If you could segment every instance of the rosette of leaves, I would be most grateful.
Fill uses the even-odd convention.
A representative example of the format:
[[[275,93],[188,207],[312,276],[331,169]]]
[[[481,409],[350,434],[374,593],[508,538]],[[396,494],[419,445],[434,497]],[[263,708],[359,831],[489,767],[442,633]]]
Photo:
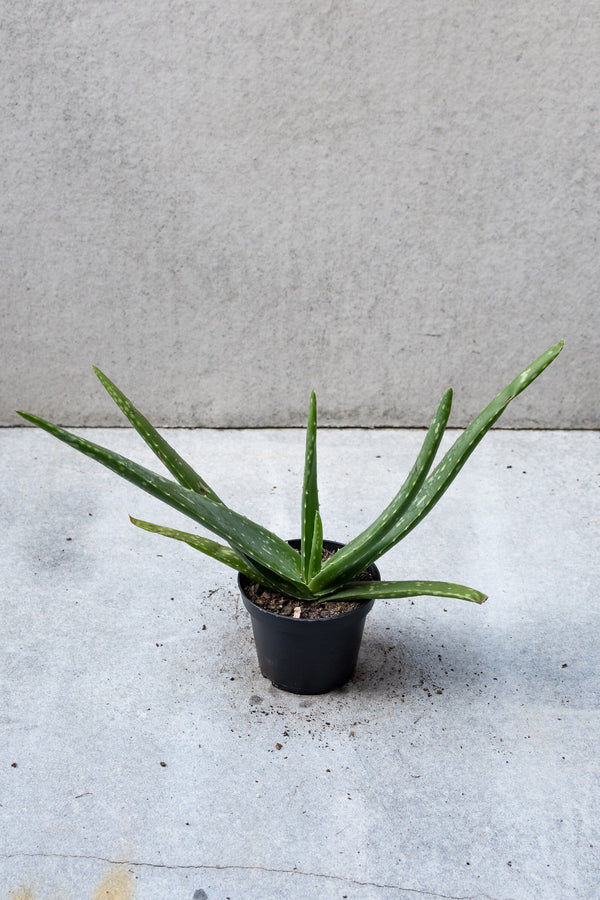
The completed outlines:
[[[401,581],[356,581],[361,572],[398,543],[419,524],[441,498],[481,440],[505,410],[509,403],[541,374],[562,350],[563,341],[559,341],[523,370],[476,417],[432,470],[433,463],[448,421],[452,399],[452,389],[447,390],[440,401],[417,458],[401,488],[378,518],[326,561],[322,563],[323,531],[318,499],[316,437],[317,410],[315,393],[311,395],[307,428],[304,475],[301,504],[301,552],[294,551],[285,540],[230,508],[102,372],[95,368],[98,378],[126,417],[174,478],[170,479],[37,416],[21,412],[21,416],[197,522],[224,542],[130,517],[133,524],[145,530],[181,541],[272,589],[297,599],[317,601],[358,601],[376,598],[400,598],[421,595],[453,597],[481,604],[487,597],[481,592],[460,584],[423,580]]]

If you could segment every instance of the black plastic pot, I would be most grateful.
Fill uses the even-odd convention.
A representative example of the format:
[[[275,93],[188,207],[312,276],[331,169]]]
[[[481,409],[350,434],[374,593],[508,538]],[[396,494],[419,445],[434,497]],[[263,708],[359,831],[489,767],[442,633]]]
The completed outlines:
[[[254,638],[261,672],[276,688],[299,694],[318,694],[327,692],[346,683],[354,675],[366,616],[373,606],[374,600],[367,601],[358,608],[339,616],[316,619],[296,619],[267,611],[253,603],[247,595],[244,588],[250,581],[245,575],[239,575],[238,582],[244,604],[251,616]],[[374,564],[367,568],[373,580],[380,580],[380,573]],[[331,541],[323,541],[325,549],[339,549],[344,545]],[[300,540],[289,540],[290,545],[299,550]]]

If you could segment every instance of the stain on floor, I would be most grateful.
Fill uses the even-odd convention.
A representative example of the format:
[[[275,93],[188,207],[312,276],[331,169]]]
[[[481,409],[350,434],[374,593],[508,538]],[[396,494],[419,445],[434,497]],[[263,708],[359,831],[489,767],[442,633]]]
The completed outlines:
[[[133,876],[125,869],[120,867],[110,869],[105,875],[94,892],[92,900],[133,900],[134,896]]]

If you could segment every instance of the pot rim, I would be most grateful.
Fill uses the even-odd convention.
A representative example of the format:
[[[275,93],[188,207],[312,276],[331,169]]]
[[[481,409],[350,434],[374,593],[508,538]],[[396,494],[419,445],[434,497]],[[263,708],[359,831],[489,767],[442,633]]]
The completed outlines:
[[[261,583],[254,579],[240,572],[237,579],[238,587],[245,605],[251,615],[271,617],[281,622],[296,623],[291,627],[297,627],[296,622],[304,626],[318,624],[325,627],[328,623],[339,622],[353,616],[359,617],[368,614],[374,605],[376,597],[363,601],[348,601],[349,603],[358,602],[360,606],[334,616],[310,618],[296,618],[264,609],[253,602],[247,594],[244,587],[244,582],[250,582]],[[323,545],[334,545],[336,549],[341,549],[345,544],[333,540],[323,539]],[[381,580],[381,576],[376,565],[372,563],[366,568],[373,569],[377,576],[374,580]],[[293,546],[300,543],[299,539],[291,539],[287,542]]]
[[[358,607],[334,616],[307,618],[296,618],[267,610],[257,605],[250,599],[246,593],[242,583],[242,579],[253,581],[249,577],[240,573],[238,576],[238,586],[242,595],[243,601],[251,615],[271,617],[281,622],[289,622],[295,624],[291,627],[304,626],[312,624],[317,624],[323,626],[340,621],[352,616],[366,615],[374,605],[376,597],[365,601],[347,601],[361,603]]]

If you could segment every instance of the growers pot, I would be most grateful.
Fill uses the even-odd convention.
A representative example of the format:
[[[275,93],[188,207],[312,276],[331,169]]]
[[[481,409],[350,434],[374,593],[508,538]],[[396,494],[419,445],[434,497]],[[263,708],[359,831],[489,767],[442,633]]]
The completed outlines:
[[[242,573],[237,579],[244,604],[251,616],[254,638],[261,672],[275,687],[298,694],[317,694],[327,692],[346,683],[354,675],[366,616],[373,606],[374,600],[362,603],[359,607],[341,615],[323,618],[294,618],[277,614],[261,608],[252,601],[246,592],[251,580]],[[325,540],[322,545],[328,550],[339,550],[344,544]],[[370,565],[367,570],[372,580],[380,580],[380,573],[375,565]],[[290,546],[300,549],[300,540],[289,540]]]

